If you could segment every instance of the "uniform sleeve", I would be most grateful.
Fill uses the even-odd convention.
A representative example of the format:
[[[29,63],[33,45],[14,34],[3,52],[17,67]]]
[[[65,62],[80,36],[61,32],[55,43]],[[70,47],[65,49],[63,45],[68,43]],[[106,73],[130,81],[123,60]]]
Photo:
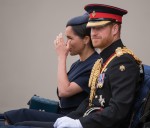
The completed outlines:
[[[79,106],[76,111],[74,111],[68,114],[67,116],[74,119],[78,119],[83,116],[83,115],[85,112],[89,102],[88,103],[89,99],[90,98],[86,98]]]
[[[139,73],[138,66],[134,60],[131,57],[125,56],[124,55],[118,58],[113,61],[110,68],[106,70],[107,78],[105,79],[104,84],[104,86],[108,86],[110,86],[111,90],[111,96],[109,100],[108,104],[101,112],[97,111],[89,114],[88,116],[84,117],[82,117],[79,119],[83,127],[89,128],[95,126],[93,127],[104,128],[115,128],[115,125],[124,121],[130,113],[131,107],[133,105],[133,101],[135,94],[136,87],[137,81],[139,77]],[[104,98],[107,98],[107,94],[106,95],[105,93]],[[107,84],[110,83],[108,84],[110,85],[106,85],[105,82],[106,81]]]

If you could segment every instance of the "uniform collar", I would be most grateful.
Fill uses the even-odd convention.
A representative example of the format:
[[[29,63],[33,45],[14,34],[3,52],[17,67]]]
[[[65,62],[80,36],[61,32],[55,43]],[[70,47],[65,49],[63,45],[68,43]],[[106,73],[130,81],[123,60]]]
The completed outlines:
[[[114,42],[108,47],[101,52],[100,55],[103,60],[103,63],[105,63],[108,58],[115,52],[116,48],[120,47],[124,47],[123,43],[122,42],[120,38],[119,40],[118,40]]]

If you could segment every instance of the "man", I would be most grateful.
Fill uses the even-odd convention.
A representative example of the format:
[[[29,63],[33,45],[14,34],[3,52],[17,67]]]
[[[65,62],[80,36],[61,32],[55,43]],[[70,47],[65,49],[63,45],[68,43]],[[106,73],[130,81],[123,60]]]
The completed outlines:
[[[82,102],[82,103],[77,110],[71,113],[66,117],[58,118],[54,125],[55,128],[128,128],[134,101],[138,87],[139,83],[141,80],[140,71],[142,71],[141,62],[131,51],[124,46],[120,38],[122,18],[123,15],[127,14],[127,11],[116,7],[106,5],[98,4],[90,4],[86,6],[85,5],[85,9],[90,15],[89,21],[86,27],[91,27],[91,36],[92,42],[94,47],[100,49],[101,53],[100,52],[101,59],[96,62],[92,70],[91,75],[89,82],[89,86],[91,89],[90,97],[86,100]]]

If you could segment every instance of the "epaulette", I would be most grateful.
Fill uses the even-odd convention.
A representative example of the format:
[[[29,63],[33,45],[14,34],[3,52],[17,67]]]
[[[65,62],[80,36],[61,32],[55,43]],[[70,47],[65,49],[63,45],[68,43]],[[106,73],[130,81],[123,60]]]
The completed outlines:
[[[126,47],[120,48],[122,47],[118,47],[115,51],[114,55],[113,53],[112,55],[105,63],[103,67],[102,68],[102,69],[100,73],[101,73],[105,70],[108,65],[115,57],[119,57],[123,55],[124,54],[130,54],[132,57],[133,55],[133,57],[139,65],[140,64],[143,62],[136,56],[135,56],[133,52],[127,48]]]

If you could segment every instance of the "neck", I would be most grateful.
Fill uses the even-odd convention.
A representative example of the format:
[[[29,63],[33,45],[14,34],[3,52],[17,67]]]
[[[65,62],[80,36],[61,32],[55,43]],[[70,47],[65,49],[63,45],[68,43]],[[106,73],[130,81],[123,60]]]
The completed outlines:
[[[84,61],[94,53],[96,51],[94,49],[90,48],[89,50],[85,49],[80,55],[79,53],[80,59],[80,61]]]
[[[108,43],[110,44],[106,47],[102,49],[100,49],[101,52],[112,44],[116,41],[120,39],[120,38],[121,37],[117,36],[113,38],[111,42],[112,43]]]

